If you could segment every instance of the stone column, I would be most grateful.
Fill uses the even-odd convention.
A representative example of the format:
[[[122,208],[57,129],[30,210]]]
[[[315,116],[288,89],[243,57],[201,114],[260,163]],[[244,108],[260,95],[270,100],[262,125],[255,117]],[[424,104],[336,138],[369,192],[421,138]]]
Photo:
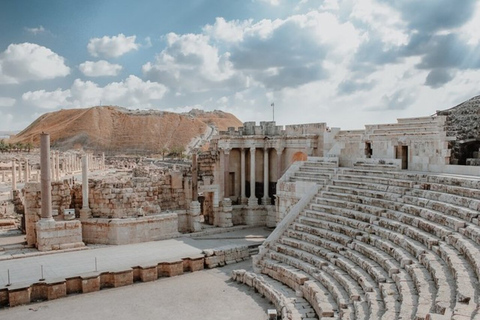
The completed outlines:
[[[192,200],[193,202],[197,202],[198,200],[198,178],[197,173],[198,175],[197,168],[197,154],[195,150],[192,154]],[[104,154],[102,155],[103,159],[103,164],[104,162]]]
[[[241,148],[240,152],[241,156],[241,192],[240,199],[242,204],[244,204],[248,201],[247,200],[245,193],[246,180],[245,173],[245,168],[246,170],[245,163],[245,154],[246,150],[245,148]]]
[[[2,171],[2,182],[5,182],[5,173],[6,172]]]
[[[24,179],[25,183],[29,182],[29,164],[28,159],[25,159],[25,164],[24,175]]]
[[[251,147],[250,150],[250,197],[248,201],[249,206],[256,205],[258,204],[257,199],[255,195],[255,171],[256,173],[255,166],[255,147]]]
[[[12,160],[12,190],[16,190],[17,188],[17,183],[16,185],[17,180],[16,171],[16,159]]]
[[[102,152],[102,169],[104,170],[106,168],[105,161],[105,154],[106,153]]]
[[[281,174],[282,170],[281,169],[282,159],[282,155],[284,148],[278,148],[276,149],[277,157],[277,169],[276,167],[277,173],[277,181],[281,178]]]
[[[51,153],[50,164],[50,172],[51,176],[50,177],[52,181],[55,181],[55,154],[53,153]]]
[[[268,194],[269,186],[269,152],[268,148],[264,148],[264,195],[262,200],[262,204],[266,205],[270,204],[270,199]]]
[[[20,159],[18,162],[18,182],[21,182],[22,180],[22,165]]]
[[[88,156],[83,154],[82,159],[82,208],[80,211],[80,220],[86,220],[91,217],[91,211],[89,207],[88,192]]]
[[[229,198],[230,194],[230,190],[229,167],[229,157],[230,149],[225,149],[223,150],[224,162],[224,198]]]
[[[60,163],[59,161],[60,155],[59,151],[56,151],[55,154],[56,154],[55,161],[55,171],[56,181],[59,181],[60,179],[60,171],[59,167]]]
[[[41,146],[40,147],[40,157],[41,179],[41,216],[42,220],[53,220],[52,213],[52,206],[51,183],[51,178],[50,171],[51,167],[50,160],[50,138],[49,134],[42,133],[40,137]]]

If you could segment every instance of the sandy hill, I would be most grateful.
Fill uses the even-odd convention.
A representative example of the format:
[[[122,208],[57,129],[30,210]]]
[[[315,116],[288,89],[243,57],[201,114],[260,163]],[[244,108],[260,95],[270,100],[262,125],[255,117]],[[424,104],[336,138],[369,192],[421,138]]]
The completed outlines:
[[[180,114],[153,110],[145,111],[135,111],[113,106],[103,106],[84,109],[70,109],[47,113],[41,116],[25,129],[12,138],[10,142],[32,142],[35,146],[39,146],[39,133],[45,132],[50,134],[52,147],[60,149],[69,149],[80,148],[117,153],[144,153],[158,152],[164,148],[170,149],[181,146],[186,149],[193,144],[198,147],[205,143],[216,131],[225,130],[229,127],[240,127],[243,123],[231,114],[220,111],[207,112],[199,110],[193,110],[187,113]]]

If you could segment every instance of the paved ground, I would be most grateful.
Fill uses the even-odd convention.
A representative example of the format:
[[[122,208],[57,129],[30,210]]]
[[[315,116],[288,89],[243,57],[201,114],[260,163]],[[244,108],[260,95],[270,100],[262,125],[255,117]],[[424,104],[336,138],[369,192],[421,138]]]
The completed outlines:
[[[63,278],[95,270],[95,258],[97,262],[97,271],[104,271],[126,267],[133,267],[142,264],[157,263],[170,258],[180,258],[201,253],[203,249],[214,248],[231,244],[248,245],[262,242],[271,230],[264,228],[252,228],[214,235],[208,235],[196,238],[181,238],[127,245],[113,246],[105,246],[81,251],[67,252],[28,257],[22,257],[22,253],[14,255],[15,259],[0,261],[0,287],[8,283],[8,270],[10,271],[10,283],[35,283],[42,277],[42,265],[43,267],[43,278]]]
[[[122,320],[140,319],[147,320],[153,319],[170,320],[196,319],[221,320],[262,320],[267,319],[267,309],[275,308],[267,300],[256,293],[249,287],[232,282],[229,278],[230,270],[238,268],[248,269],[252,262],[248,260],[237,264],[231,265],[220,268],[189,273],[177,277],[165,278],[152,282],[135,284],[130,286],[113,289],[107,289],[92,293],[78,295],[51,301],[38,303],[7,309],[0,310],[0,319],[11,320],[18,319],[41,320],[65,319],[74,320],[86,319],[99,320],[109,319]]]

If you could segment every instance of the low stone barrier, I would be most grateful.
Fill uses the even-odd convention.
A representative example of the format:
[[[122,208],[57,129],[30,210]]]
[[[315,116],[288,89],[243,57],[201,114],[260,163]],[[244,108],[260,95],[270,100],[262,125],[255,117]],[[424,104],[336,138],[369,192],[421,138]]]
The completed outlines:
[[[106,271],[97,271],[85,273],[66,278],[48,278],[44,280],[33,283],[17,283],[5,286],[0,289],[0,307],[12,307],[27,304],[33,302],[58,299],[73,294],[94,292],[107,288],[115,288],[134,284],[136,282],[147,282],[156,280],[163,277],[171,277],[181,275],[185,272],[193,272],[209,268],[221,267],[225,265],[242,261],[250,257],[250,248],[247,246],[238,246],[230,245],[212,249],[207,249],[201,254],[193,255],[182,258],[175,259],[171,259],[155,263],[140,265],[128,268],[122,268]]]

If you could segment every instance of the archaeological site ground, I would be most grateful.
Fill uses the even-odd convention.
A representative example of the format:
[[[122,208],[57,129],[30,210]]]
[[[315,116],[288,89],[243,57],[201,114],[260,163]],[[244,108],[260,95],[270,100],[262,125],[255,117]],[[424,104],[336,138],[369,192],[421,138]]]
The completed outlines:
[[[116,107],[64,110],[43,115],[24,130],[1,144],[0,162],[0,319],[108,319],[205,319],[480,319],[480,95],[447,110],[411,118],[401,118],[395,123],[365,125],[363,130],[342,130],[325,123],[278,126],[274,121],[240,123],[231,113],[194,111],[184,114],[149,111],[133,111]]]

